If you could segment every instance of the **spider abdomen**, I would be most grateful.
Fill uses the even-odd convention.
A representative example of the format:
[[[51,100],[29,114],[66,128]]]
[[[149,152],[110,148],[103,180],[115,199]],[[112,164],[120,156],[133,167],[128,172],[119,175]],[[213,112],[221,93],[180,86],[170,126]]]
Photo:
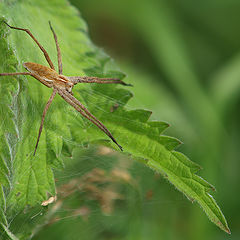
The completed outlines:
[[[43,65],[31,62],[25,62],[27,63],[23,63],[23,65],[30,73],[38,75],[40,77],[46,78],[46,79],[51,81],[57,78],[58,77],[58,73],[54,70],[48,67],[44,66]]]
[[[69,89],[72,89],[72,85],[73,85],[69,80],[68,78],[63,75],[59,75],[55,70],[40,64],[31,62],[25,62],[27,63],[23,63],[23,65],[32,75],[35,78],[48,87],[51,88],[54,86],[58,87],[56,88],[67,89],[69,92]]]

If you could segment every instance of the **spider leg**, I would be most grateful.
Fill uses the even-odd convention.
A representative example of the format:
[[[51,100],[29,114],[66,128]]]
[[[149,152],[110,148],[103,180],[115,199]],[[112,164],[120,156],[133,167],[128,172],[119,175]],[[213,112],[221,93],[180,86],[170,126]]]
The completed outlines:
[[[69,77],[68,77],[71,82],[75,84],[80,83],[91,83],[108,84],[121,84],[127,86],[133,86],[132,84],[128,84],[119,79],[115,78],[102,78],[94,77],[82,76],[84,77],[78,76],[71,76]]]
[[[110,137],[115,144],[119,147],[121,151],[123,151],[122,147],[118,144],[116,140],[106,127],[94,116],[73,96],[68,92],[66,90],[62,90],[58,89],[58,92],[61,97],[72,106],[83,116],[89,120],[94,124],[101,130],[109,137]]]
[[[40,126],[37,140],[33,156],[35,155],[38,145],[42,130],[44,121],[47,111],[55,96],[57,92],[56,88],[55,90],[54,88],[53,91],[44,109],[41,121],[41,125]]]
[[[77,100],[73,95],[66,91],[65,94],[69,99],[80,107],[85,113],[86,114],[100,125],[104,130],[110,134],[110,133],[104,125],[93,115],[88,111],[86,107],[84,107],[84,105],[80,103],[81,102]]]
[[[6,22],[4,20],[4,22],[9,28],[18,30],[25,31],[35,42],[41,50],[43,53],[49,65],[52,69],[55,69],[53,64],[47,52],[37,40],[28,29],[20,28],[11,26]]]
[[[52,27],[50,20],[49,22],[50,28],[53,34],[55,41],[57,51],[58,63],[59,74],[62,74],[62,60],[60,48],[58,42],[57,36],[53,28]]]
[[[33,75],[29,72],[16,72],[14,73],[0,73],[0,76],[6,76],[19,75]]]

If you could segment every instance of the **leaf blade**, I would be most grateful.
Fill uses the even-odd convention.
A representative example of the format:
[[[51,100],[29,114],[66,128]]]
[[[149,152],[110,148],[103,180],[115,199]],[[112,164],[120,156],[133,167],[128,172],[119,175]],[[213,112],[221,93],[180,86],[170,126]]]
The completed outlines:
[[[8,213],[22,211],[27,204],[34,206],[38,205],[46,198],[48,194],[55,195],[55,188],[54,179],[51,167],[61,165],[56,158],[53,163],[46,151],[50,150],[56,155],[61,155],[61,149],[66,140],[74,142],[78,146],[83,143],[108,139],[96,128],[83,119],[62,102],[56,96],[56,101],[48,113],[55,118],[46,119],[45,125],[36,158],[32,157],[42,109],[51,92],[30,78],[20,77],[17,82],[10,83],[8,87],[14,91],[10,94],[2,84],[5,93],[2,97],[5,103],[15,106],[14,111],[7,105],[2,110],[9,120],[4,122],[4,128],[12,131],[11,138],[6,138],[5,130],[0,133],[6,139],[6,143],[3,147],[3,151],[7,157],[6,166],[11,162],[13,156],[13,165],[10,171],[12,188],[10,193],[7,197]],[[203,207],[211,221],[227,232],[229,231],[225,218],[214,200],[207,192],[213,187],[195,174],[200,167],[172,150],[181,142],[174,138],[159,135],[166,129],[168,124],[161,122],[154,122],[148,121],[152,112],[144,110],[135,110],[127,111],[125,106],[133,95],[130,91],[114,86],[89,86],[74,92],[94,114],[108,127],[124,148],[125,152],[130,154],[136,159],[146,159],[145,164],[164,175],[181,191],[191,199],[195,199]],[[86,34],[86,26],[84,22],[73,14],[77,13],[62,0],[58,2],[57,8],[61,14],[54,17],[57,26],[55,30],[65,42],[62,42],[63,52],[63,60],[66,64],[64,68],[66,75],[69,73],[78,75],[84,72],[98,76],[114,75],[124,77],[114,64],[109,64],[110,58],[92,44]],[[28,25],[33,29],[39,40],[49,51],[52,57],[55,53],[55,45],[49,42],[50,32],[46,34],[45,27],[46,21],[34,22],[30,24],[33,15],[47,19],[53,17],[50,6],[56,7],[55,2],[48,3],[48,1],[34,2],[41,9],[40,13],[25,1],[15,2],[11,9],[6,10],[8,16],[12,16],[13,22],[19,25]],[[6,68],[1,68],[1,71],[16,71],[19,60],[27,57],[36,62],[43,62],[43,55],[37,51],[31,40],[22,34],[11,31],[9,38],[4,35],[1,39],[1,47],[3,44],[5,50],[9,47],[9,51],[4,56],[7,62]],[[1,27],[5,33],[9,31],[2,22]],[[4,84],[11,82],[12,78],[5,78]],[[8,174],[8,169],[3,167],[4,177]],[[64,16],[71,22],[64,22],[60,19]],[[26,56],[26,45],[29,49],[29,56]],[[15,155],[11,156],[9,149],[13,149]],[[31,123],[31,128],[23,123]],[[50,130],[53,125],[55,134]],[[111,110],[118,103],[117,109]],[[6,64],[1,61],[1,67]],[[23,21],[22,15],[27,16]],[[4,183],[7,187],[7,178]],[[12,136],[19,134],[18,138]],[[65,138],[62,143],[61,136]],[[81,28],[81,32],[75,29]],[[67,60],[71,59],[71,65]],[[80,64],[82,71],[78,68]],[[30,80],[28,85],[26,79]],[[72,42],[71,47],[68,42]]]

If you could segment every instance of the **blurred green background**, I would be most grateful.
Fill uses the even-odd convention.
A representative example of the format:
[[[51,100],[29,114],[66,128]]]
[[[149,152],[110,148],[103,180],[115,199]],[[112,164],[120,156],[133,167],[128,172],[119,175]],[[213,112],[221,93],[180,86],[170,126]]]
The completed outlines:
[[[105,152],[99,155],[99,149],[92,148],[75,153],[71,165],[65,167],[65,177],[59,177],[57,184],[60,186],[74,178],[75,174],[79,177],[85,175],[94,168],[104,169],[107,173],[120,164],[130,179],[120,184],[113,181],[114,189],[120,195],[113,200],[114,206],[108,214],[100,207],[99,200],[93,199],[89,214],[74,214],[73,209],[78,210],[79,198],[83,207],[86,196],[72,195],[64,201],[61,211],[56,209],[58,215],[55,220],[36,235],[33,239],[127,239],[131,240],[184,239],[212,239],[240,239],[239,169],[239,145],[240,131],[238,110],[240,106],[240,34],[239,26],[240,20],[240,2],[236,0],[195,1],[191,0],[133,0],[129,1],[95,0],[70,0],[72,4],[77,7],[89,26],[89,34],[94,43],[113,57],[122,70],[128,77],[124,80],[134,84],[134,97],[127,105],[128,109],[145,108],[153,111],[152,119],[167,121],[172,126],[164,133],[176,137],[185,143],[177,149],[204,168],[198,174],[214,185],[217,190],[214,195],[228,222],[233,235],[229,236],[211,223],[197,204],[193,204],[165,180],[140,164],[116,154]],[[73,169],[84,169],[80,173]]]

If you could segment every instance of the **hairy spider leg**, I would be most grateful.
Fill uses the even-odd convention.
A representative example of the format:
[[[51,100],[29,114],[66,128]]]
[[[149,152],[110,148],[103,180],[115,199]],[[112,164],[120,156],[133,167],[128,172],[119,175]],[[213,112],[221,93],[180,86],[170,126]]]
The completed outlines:
[[[96,77],[80,76],[71,76],[67,78],[75,85],[79,83],[90,83],[107,84],[120,84],[126,86],[133,86],[132,84],[128,84],[121,80],[117,78],[100,78]]]
[[[15,27],[11,26],[6,22],[4,20],[4,22],[9,28],[18,30],[25,31],[35,42],[41,50],[43,53],[49,65],[52,69],[55,69],[53,64],[47,52],[43,47],[32,34],[30,31],[30,30],[22,28]]]
[[[119,147],[121,151],[123,151],[122,147],[118,144],[116,140],[106,127],[93,115],[74,97],[68,92],[65,90],[58,89],[58,92],[61,97],[72,106],[83,116],[89,120],[94,124],[101,130],[109,137],[110,137],[115,144]]]
[[[48,109],[52,102],[57,92],[58,91],[54,88],[52,93],[45,107],[43,112],[40,126],[37,140],[33,156],[35,155],[38,145],[42,131],[43,126],[45,117]]]
[[[0,73],[0,76],[7,76],[20,75],[33,75],[29,72],[16,72],[14,73]]]
[[[59,74],[62,74],[63,69],[62,66],[62,60],[60,48],[58,42],[57,36],[53,28],[52,27],[50,20],[49,22],[50,28],[53,34],[55,41],[57,51],[58,65]]]

